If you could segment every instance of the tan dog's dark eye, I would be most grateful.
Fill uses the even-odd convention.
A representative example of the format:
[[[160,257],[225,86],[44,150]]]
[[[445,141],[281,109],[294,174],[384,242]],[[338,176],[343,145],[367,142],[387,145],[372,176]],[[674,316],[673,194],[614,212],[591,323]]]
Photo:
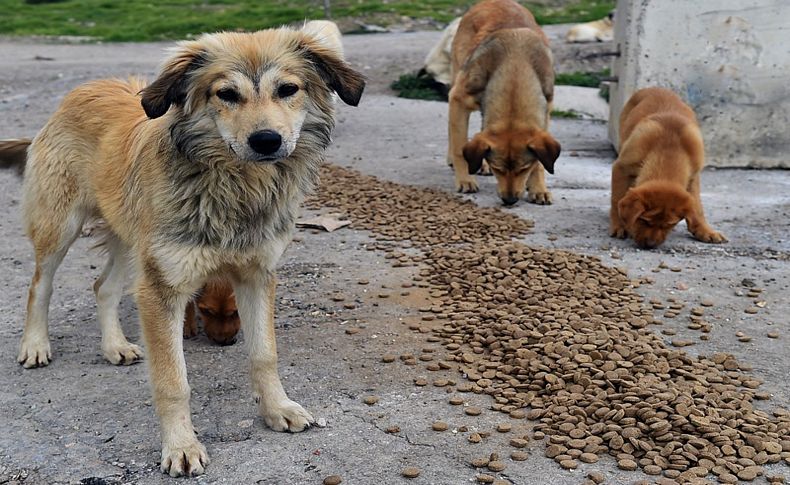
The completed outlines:
[[[279,87],[277,93],[279,97],[284,98],[289,97],[295,94],[299,90],[299,86],[292,84],[284,84]]]
[[[235,90],[231,88],[224,88],[217,91],[216,96],[220,99],[227,102],[232,103],[236,103],[239,101],[240,97],[239,93]]]

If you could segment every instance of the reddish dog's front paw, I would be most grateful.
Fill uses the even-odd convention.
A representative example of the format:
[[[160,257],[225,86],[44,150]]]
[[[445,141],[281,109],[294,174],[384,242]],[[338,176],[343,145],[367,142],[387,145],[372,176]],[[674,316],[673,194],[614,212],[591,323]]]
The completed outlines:
[[[623,239],[627,238],[627,232],[625,228],[624,227],[612,225],[611,227],[610,225],[609,235],[614,238]]]
[[[478,173],[484,176],[488,176],[492,175],[492,171],[487,161],[484,160],[481,165],[481,167]]]
[[[693,235],[695,238],[703,242],[710,243],[718,244],[728,242],[727,238],[719,232],[711,230],[712,231],[699,232]]]

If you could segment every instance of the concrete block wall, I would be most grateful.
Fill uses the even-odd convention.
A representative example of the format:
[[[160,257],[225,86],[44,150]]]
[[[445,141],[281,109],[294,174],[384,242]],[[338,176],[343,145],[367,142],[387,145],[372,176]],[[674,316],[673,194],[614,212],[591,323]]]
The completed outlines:
[[[612,142],[617,148],[619,115],[629,96],[638,89],[650,86],[663,86],[674,90],[696,111],[705,140],[708,165],[723,167],[773,167],[790,168],[790,0],[617,0],[614,43],[621,55],[614,59],[612,73],[618,80],[611,85],[609,134]]]

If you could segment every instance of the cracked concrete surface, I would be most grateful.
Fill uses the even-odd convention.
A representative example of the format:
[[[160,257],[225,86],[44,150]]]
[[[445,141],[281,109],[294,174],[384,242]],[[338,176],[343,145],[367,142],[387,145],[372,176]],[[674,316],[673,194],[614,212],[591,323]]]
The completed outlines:
[[[347,484],[401,483],[472,484],[475,474],[468,460],[497,451],[503,458],[510,454],[507,440],[530,425],[490,411],[474,418],[447,404],[448,388],[413,386],[416,377],[462,379],[458,374],[427,372],[424,367],[380,362],[383,353],[414,353],[431,344],[405,325],[418,314],[419,291],[407,297],[376,298],[382,286],[394,289],[411,279],[415,268],[392,268],[380,252],[370,251],[371,240],[364,232],[342,229],[332,234],[300,229],[279,269],[277,321],[281,376],[290,395],[327,424],[293,436],[269,431],[255,413],[242,346],[216,347],[203,336],[185,342],[194,423],[213,460],[199,483],[319,484],[326,475],[339,474]],[[655,281],[638,289],[649,299],[676,296],[692,304],[705,297],[717,302],[708,319],[714,325],[709,342],[699,341],[699,332],[686,329],[686,313],[663,324],[698,343],[684,350],[698,355],[726,350],[751,365],[773,397],[765,406],[790,406],[788,343],[790,336],[788,289],[790,282],[790,173],[781,171],[711,170],[703,174],[703,201],[709,221],[732,240],[727,246],[708,246],[689,238],[683,226],[657,251],[640,251],[627,241],[615,241],[606,236],[610,163],[614,156],[606,140],[606,125],[595,121],[554,120],[551,128],[564,147],[555,176],[548,178],[556,203],[545,208],[522,202],[510,210],[535,222],[535,230],[523,240],[529,244],[568,249],[599,256],[606,262]],[[113,367],[102,359],[91,286],[103,263],[88,237],[78,240],[58,272],[51,312],[52,365],[43,369],[23,370],[14,359],[23,321],[27,287],[32,271],[32,251],[21,230],[18,207],[20,183],[11,173],[1,172],[0,204],[7,209],[0,221],[0,256],[4,269],[0,333],[0,482],[49,483],[173,483],[158,471],[159,439],[144,366]],[[358,109],[342,108],[329,161],[400,183],[451,190],[453,177],[445,164],[446,104],[396,99],[385,88],[398,73],[417,68],[437,33],[346,37],[348,57],[368,74],[371,86]],[[0,42],[0,138],[34,135],[68,89],[87,80],[105,76],[152,75],[167,44],[57,45],[8,40]],[[501,477],[515,484],[580,484],[587,471],[602,470],[610,483],[625,484],[647,478],[642,474],[619,472],[609,458],[568,473],[543,456],[543,444],[531,442],[527,462],[509,462]],[[122,326],[132,342],[141,341],[133,301],[128,295],[121,303]],[[744,278],[763,288],[764,306],[756,316],[743,313],[753,302],[740,295]],[[468,197],[483,206],[499,205],[491,178],[481,178],[481,193]],[[480,444],[470,444],[460,426],[493,433]],[[411,482],[399,476],[404,466],[418,466],[423,473]],[[485,395],[463,395],[470,404],[486,409],[490,403]],[[349,310],[329,296],[340,292],[357,307]],[[511,421],[515,430],[502,434],[492,430],[502,421]],[[429,428],[436,419],[449,423],[449,431],[435,432]],[[787,466],[769,467],[769,473],[790,477]],[[750,343],[739,343],[734,334],[738,330],[754,337]],[[373,407],[361,402],[367,394],[381,398]],[[780,339],[766,338],[769,328],[781,331]],[[55,61],[34,61],[35,54],[53,57]],[[385,433],[391,424],[401,427],[398,434]],[[661,261],[680,272],[658,268]],[[350,326],[361,329],[354,335],[345,333]]]

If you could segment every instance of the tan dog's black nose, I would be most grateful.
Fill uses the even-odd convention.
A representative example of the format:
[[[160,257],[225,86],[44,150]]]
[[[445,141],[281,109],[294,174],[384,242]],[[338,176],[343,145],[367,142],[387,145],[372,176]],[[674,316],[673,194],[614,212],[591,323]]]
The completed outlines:
[[[248,142],[251,148],[257,153],[264,155],[271,155],[277,152],[280,148],[282,144],[282,138],[280,134],[271,130],[264,130],[253,133],[249,138]]]
[[[511,196],[513,195],[509,196],[502,196],[501,198],[505,206],[511,206],[515,204],[520,199],[516,196]]]

